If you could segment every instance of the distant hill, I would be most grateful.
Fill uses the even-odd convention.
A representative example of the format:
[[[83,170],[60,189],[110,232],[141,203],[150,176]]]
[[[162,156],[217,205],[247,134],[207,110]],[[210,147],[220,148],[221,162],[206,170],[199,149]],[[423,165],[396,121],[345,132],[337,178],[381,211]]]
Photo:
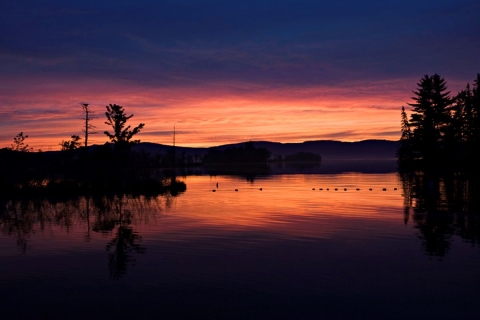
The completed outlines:
[[[254,146],[258,148],[261,147],[268,149],[272,154],[272,156],[279,155],[283,156],[300,152],[310,152],[322,155],[322,160],[374,160],[372,159],[382,160],[395,159],[397,150],[399,146],[399,141],[379,140],[366,140],[355,142],[346,142],[327,140],[320,140],[318,141],[308,141],[301,143],[283,143],[263,141],[255,141]],[[166,154],[173,146],[143,142],[133,148],[138,151],[143,150],[148,153],[155,154]],[[201,156],[207,153],[209,148],[193,148],[176,146],[176,154],[186,153],[184,155]],[[246,142],[241,143],[222,145],[215,147],[221,150],[231,147],[237,147],[245,144]]]

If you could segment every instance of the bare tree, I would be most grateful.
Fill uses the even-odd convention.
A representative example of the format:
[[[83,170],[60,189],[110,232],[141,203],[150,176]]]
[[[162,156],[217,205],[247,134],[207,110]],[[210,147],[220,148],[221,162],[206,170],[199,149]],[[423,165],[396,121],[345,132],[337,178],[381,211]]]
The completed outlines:
[[[85,112],[85,117],[81,119],[85,121],[85,128],[82,130],[85,134],[85,149],[88,145],[88,138],[89,134],[94,134],[98,133],[93,131],[96,127],[89,122],[97,117],[94,117],[94,112],[89,108],[89,104],[84,102],[79,103],[82,107],[84,112]]]

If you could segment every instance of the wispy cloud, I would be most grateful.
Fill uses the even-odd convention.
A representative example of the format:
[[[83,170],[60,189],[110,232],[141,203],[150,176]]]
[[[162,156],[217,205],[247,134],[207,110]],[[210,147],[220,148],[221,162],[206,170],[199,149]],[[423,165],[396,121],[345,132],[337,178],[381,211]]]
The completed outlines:
[[[269,139],[286,142],[329,137],[348,140],[367,138],[397,138],[399,108],[408,102],[419,78],[425,74],[439,73],[446,78],[453,93],[459,91],[480,72],[480,43],[478,37],[480,3],[472,0],[440,0],[433,6],[427,1],[309,1],[274,0],[233,2],[211,1],[157,2],[153,1],[110,3],[89,0],[78,2],[52,0],[47,3],[35,1],[24,3],[11,1],[3,5],[0,16],[0,111],[1,120],[0,146],[9,144],[11,138],[20,131],[30,131],[31,143],[53,147],[68,133],[77,133],[82,113],[78,103],[86,100],[97,113],[99,132],[103,130],[103,113],[106,104],[113,103],[124,105],[127,111],[134,114],[133,123],[143,122],[147,125],[139,136],[142,140],[164,142],[173,123],[182,121],[179,137],[187,144],[211,145],[248,139]],[[104,137],[100,134],[91,140],[102,144]]]

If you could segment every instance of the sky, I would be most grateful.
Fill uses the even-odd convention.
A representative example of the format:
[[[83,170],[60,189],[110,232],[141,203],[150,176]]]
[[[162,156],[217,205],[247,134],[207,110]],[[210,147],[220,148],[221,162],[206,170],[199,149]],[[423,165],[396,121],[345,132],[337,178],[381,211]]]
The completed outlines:
[[[0,12],[0,147],[9,147],[18,132],[28,135],[26,142],[36,150],[59,150],[61,141],[75,134],[83,137],[81,101],[89,104],[96,117],[92,122],[98,133],[89,137],[89,144],[107,143],[105,109],[109,103],[122,105],[128,115],[135,115],[128,121],[132,127],[145,122],[145,128],[135,137],[143,142],[172,144],[172,131],[175,126],[177,145],[205,147],[251,140],[257,141],[296,142],[330,139],[344,141],[371,139],[397,140],[400,136],[400,108],[410,102],[418,80],[424,75],[437,73],[444,77],[453,95],[462,89],[480,73],[480,2],[467,0],[391,0],[355,1],[347,0],[245,1],[115,1],[22,0],[3,3]]]

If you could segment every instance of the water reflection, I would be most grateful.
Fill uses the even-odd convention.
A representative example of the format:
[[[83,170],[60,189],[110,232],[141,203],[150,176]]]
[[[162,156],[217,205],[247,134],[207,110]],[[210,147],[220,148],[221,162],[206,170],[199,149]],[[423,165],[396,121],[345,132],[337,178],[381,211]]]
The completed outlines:
[[[460,236],[466,242],[475,245],[480,245],[480,184],[477,176],[451,173],[442,175],[425,172],[400,173],[404,194],[404,220],[407,225],[409,219],[414,223],[418,237],[422,242],[422,246],[426,254],[430,256],[443,257],[450,251],[454,235]]]
[[[408,318],[414,314],[455,318],[470,318],[478,313],[477,293],[479,286],[480,252],[470,244],[457,240],[461,237],[478,246],[478,215],[471,204],[461,204],[462,212],[440,205],[452,196],[466,198],[455,191],[449,196],[441,190],[456,190],[441,181],[431,183],[422,176],[399,176],[395,173],[381,174],[362,174],[352,172],[339,174],[315,174],[277,175],[256,178],[252,184],[242,177],[220,176],[186,176],[189,191],[177,197],[169,195],[155,197],[110,195],[57,201],[51,199],[5,200],[0,203],[0,294],[6,306],[3,319],[32,319],[48,315],[55,319],[67,314],[84,319],[95,314],[96,318],[158,317],[165,318],[199,317],[224,318],[316,318],[320,315],[337,315],[340,319],[356,317],[347,306],[360,310],[363,318],[388,318],[393,313],[399,318]],[[448,261],[439,262],[437,257],[448,254]],[[20,308],[21,301],[29,301],[29,308]]]
[[[168,227],[175,229],[179,238],[210,236],[203,234],[212,230],[227,233],[232,232],[268,234],[277,234],[279,238],[298,239],[328,239],[348,237],[354,233],[363,241],[372,237],[368,232],[394,237],[392,224],[403,224],[414,227],[414,236],[420,238],[423,252],[429,256],[444,257],[451,251],[453,241],[456,236],[473,245],[480,245],[479,185],[477,179],[460,175],[440,176],[417,172],[405,174],[368,174],[350,173],[330,175],[276,175],[251,179],[222,176],[189,176],[185,178],[192,188],[179,204],[180,219]],[[95,241],[100,234],[107,252],[111,278],[118,278],[125,274],[128,266],[134,264],[139,256],[148,251],[142,239],[146,232],[155,233],[158,226],[151,222],[166,208],[171,208],[175,201],[177,192],[154,196],[138,196],[116,195],[91,196],[60,200],[56,199],[0,200],[0,232],[14,239],[20,252],[25,253],[31,251],[31,236],[50,232],[52,226],[85,242]],[[403,188],[403,196],[395,188],[400,189],[400,182]],[[374,220],[379,226],[367,225]]]
[[[109,264],[110,276],[116,280],[126,273],[128,263],[129,264],[135,264],[135,259],[132,254],[141,254],[145,253],[145,247],[138,243],[141,241],[141,237],[137,233],[133,231],[133,228],[126,225],[120,225],[117,230],[116,237],[107,244],[106,249],[111,252],[109,258]]]
[[[28,199],[1,200],[0,219],[0,232],[14,238],[17,246],[21,253],[25,254],[31,249],[30,238],[36,234],[53,233],[53,229],[60,229],[62,233],[73,234],[76,239],[81,239],[85,242],[91,242],[93,232],[105,236],[114,235],[112,239],[104,246],[109,253],[108,264],[111,278],[118,279],[126,273],[128,265],[133,265],[136,260],[135,256],[146,252],[145,246],[141,244],[142,238],[133,226],[147,223],[153,217],[157,217],[162,210],[161,206],[167,208],[171,207],[173,195],[168,193],[150,197],[145,196],[117,195],[79,197],[61,201],[55,198],[45,199],[38,198]],[[175,195],[180,194],[176,190]]]
[[[242,164],[234,165],[220,165],[215,165],[205,166],[205,170],[209,175],[213,176],[222,175],[243,177],[245,179],[249,182],[253,183],[257,178],[271,174],[271,169],[270,165],[266,164],[246,165],[240,165]]]
[[[265,164],[251,165],[233,165],[226,166],[218,165],[214,165],[189,168],[183,168],[182,171],[177,172],[178,176],[201,175],[242,177],[249,182],[253,182],[257,179],[282,175],[311,174],[339,174],[352,172],[361,173],[384,174],[397,172],[397,163],[396,159],[375,160],[368,160],[361,159],[357,160],[322,160],[322,162],[273,162]]]

